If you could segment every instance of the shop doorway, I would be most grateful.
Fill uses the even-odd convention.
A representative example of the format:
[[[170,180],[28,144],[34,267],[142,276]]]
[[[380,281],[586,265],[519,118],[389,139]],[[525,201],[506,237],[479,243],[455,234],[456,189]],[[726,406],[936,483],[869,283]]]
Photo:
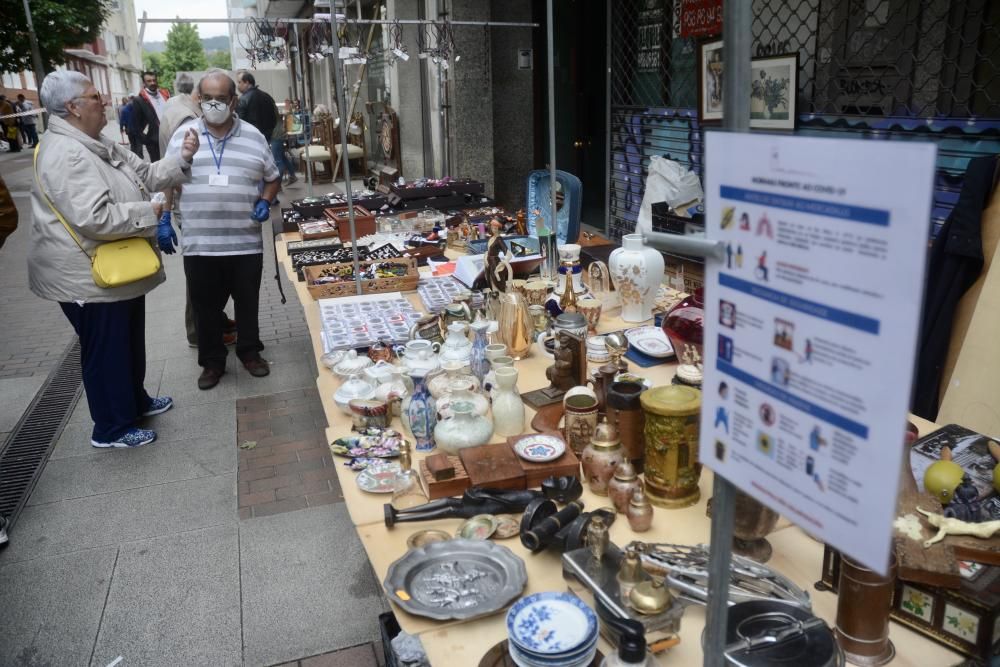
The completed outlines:
[[[582,181],[582,225],[605,231],[607,177],[606,143],[607,135],[606,55],[607,41],[606,30],[607,0],[561,0],[554,3],[556,134],[556,164],[559,169],[576,175]],[[546,17],[545,3],[535,3],[535,20],[541,25],[535,32],[536,99],[547,105]],[[548,109],[544,105],[537,117],[539,121],[536,136],[542,144],[538,153],[548,162]]]

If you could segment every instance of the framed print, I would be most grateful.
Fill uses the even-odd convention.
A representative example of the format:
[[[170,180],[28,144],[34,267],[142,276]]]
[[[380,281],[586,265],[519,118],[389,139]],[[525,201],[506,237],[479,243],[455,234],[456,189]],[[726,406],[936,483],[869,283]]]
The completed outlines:
[[[723,40],[707,41],[699,44],[698,75],[699,123],[704,124],[712,124],[721,122],[723,115],[723,64],[722,60],[723,46]]]
[[[798,73],[798,53],[770,57],[754,58],[751,63],[751,81],[750,124],[751,128],[792,130],[795,128]]]

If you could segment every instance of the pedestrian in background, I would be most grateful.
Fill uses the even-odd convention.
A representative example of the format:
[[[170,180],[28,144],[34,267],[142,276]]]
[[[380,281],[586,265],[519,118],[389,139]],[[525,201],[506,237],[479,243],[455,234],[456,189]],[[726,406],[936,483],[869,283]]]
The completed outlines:
[[[92,447],[136,447],[155,441],[156,432],[138,427],[138,420],[168,411],[174,405],[170,397],[150,397],[144,387],[146,364],[145,335],[145,294],[166,280],[162,267],[152,276],[116,287],[99,287],[94,281],[91,262],[98,246],[108,241],[136,237],[155,237],[162,205],[151,201],[150,193],[176,185],[187,179],[199,141],[196,133],[182,139],[175,157],[149,164],[102,135],[106,105],[91,81],[80,72],[60,69],[45,76],[39,95],[50,116],[49,128],[38,148],[32,197],[32,220],[27,258],[30,291],[41,298],[58,302],[79,337],[84,386],[93,423]]]
[[[274,99],[267,93],[257,87],[254,76],[248,72],[243,72],[239,74],[237,86],[240,93],[239,103],[236,112],[240,119],[253,125],[270,144],[279,116]]]
[[[152,163],[160,160],[159,134],[159,127],[169,94],[165,89],[159,88],[156,73],[151,71],[144,71],[142,75],[144,86],[140,92],[133,99],[130,120],[132,130],[138,135]]]
[[[278,168],[282,179],[289,185],[294,184],[298,180],[295,172],[295,168],[286,150],[285,143],[286,132],[284,122],[279,121],[275,127],[270,143],[273,157]],[[275,105],[275,113],[279,112]]]
[[[18,212],[8,189],[0,174],[0,248],[2,248],[6,238],[16,230],[18,223]]]
[[[34,146],[38,141],[38,137],[36,127],[36,115],[30,113],[21,117],[21,124],[26,146]],[[18,94],[17,98],[22,113],[33,111],[34,107],[33,103],[22,94]]]
[[[3,130],[1,138],[8,143],[10,152],[17,152],[21,150],[18,134],[18,130],[17,119],[12,115],[15,113],[13,104],[7,99],[5,95],[0,94],[0,127]]]
[[[280,177],[267,140],[255,127],[233,115],[237,105],[237,85],[223,69],[207,71],[197,86],[203,119],[189,121],[175,132],[166,151],[168,156],[178,155],[187,130],[196,129],[202,138],[189,181],[183,185],[180,207],[184,222],[182,248],[187,284],[195,314],[198,344],[198,362],[203,370],[197,382],[199,389],[206,390],[216,386],[225,372],[227,351],[222,341],[222,327],[218,315],[229,298],[233,298],[237,328],[236,354],[251,375],[259,378],[269,374],[269,365],[259,354],[263,347],[259,335],[258,310],[263,261],[262,224],[270,218],[270,206],[280,188]],[[173,240],[171,226],[161,224],[158,240],[170,244]]]

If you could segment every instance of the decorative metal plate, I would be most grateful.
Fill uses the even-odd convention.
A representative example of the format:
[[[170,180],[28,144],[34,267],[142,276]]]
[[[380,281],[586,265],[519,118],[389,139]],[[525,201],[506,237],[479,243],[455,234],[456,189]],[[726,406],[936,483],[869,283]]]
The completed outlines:
[[[524,588],[527,578],[524,562],[509,549],[491,541],[479,540],[454,539],[444,542],[437,542],[409,551],[390,566],[383,585],[387,594],[396,604],[409,613],[439,620],[475,618],[497,612],[520,594]]]

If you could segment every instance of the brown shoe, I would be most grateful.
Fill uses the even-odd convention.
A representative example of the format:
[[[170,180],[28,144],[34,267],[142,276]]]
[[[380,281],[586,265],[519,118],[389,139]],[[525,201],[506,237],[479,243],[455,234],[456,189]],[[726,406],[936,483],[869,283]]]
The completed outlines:
[[[197,380],[198,388],[202,390],[207,390],[216,386],[219,382],[221,378],[225,373],[225,370],[221,368],[209,367],[205,367]]]
[[[267,361],[260,357],[244,361],[243,362],[244,366],[253,377],[263,377],[269,375],[269,365]]]

